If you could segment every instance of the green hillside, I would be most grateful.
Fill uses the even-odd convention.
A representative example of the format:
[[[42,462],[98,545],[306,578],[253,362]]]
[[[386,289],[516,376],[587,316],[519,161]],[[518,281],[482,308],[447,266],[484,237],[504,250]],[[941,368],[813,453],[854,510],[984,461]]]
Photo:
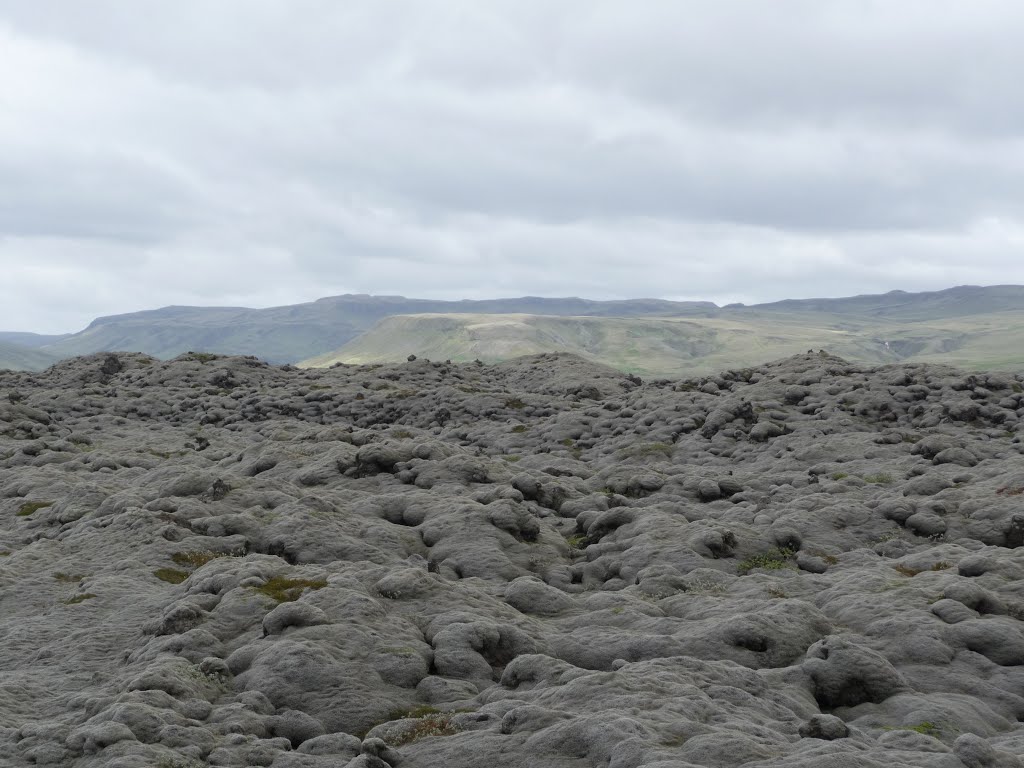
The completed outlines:
[[[728,368],[751,366],[811,349],[824,349],[849,359],[874,364],[903,361],[943,361],[969,368],[1024,369],[1024,310],[914,323],[884,319],[858,319],[819,312],[751,313],[743,319],[731,312],[719,317],[689,318],[625,318],[559,317],[528,315],[410,315],[388,318],[333,353],[312,357],[299,365],[322,368],[338,363],[369,363],[401,361],[412,355],[437,360],[496,362],[522,355],[564,350],[641,375],[666,376],[700,375]]]
[[[257,356],[272,363],[291,363],[337,349],[385,317],[412,313],[439,312],[501,313],[514,312],[553,315],[635,316],[654,315],[708,315],[720,311],[714,304],[703,302],[674,302],[648,299],[600,302],[574,298],[560,299],[531,297],[477,301],[436,301],[387,296],[344,295],[302,304],[264,309],[217,307],[173,307],[100,318],[81,332],[44,347],[59,358],[115,350],[143,352],[166,360],[188,351]]]
[[[402,360],[411,354],[437,359],[501,361],[515,355],[567,350],[641,374],[678,375],[758,363],[813,348],[823,348],[855,360],[877,363],[905,360],[941,360],[967,367],[1024,368],[1024,286],[989,286],[962,286],[941,291],[790,300],[750,306],[644,299],[617,301],[531,297],[470,301],[438,301],[389,296],[343,295],[295,305],[261,309],[230,307],[172,307],[100,318],[83,331],[63,338],[21,333],[0,333],[6,354],[2,362],[9,367],[41,368],[60,358],[106,351],[137,351],[166,359],[191,351],[255,356],[270,362],[327,365],[337,362]]]

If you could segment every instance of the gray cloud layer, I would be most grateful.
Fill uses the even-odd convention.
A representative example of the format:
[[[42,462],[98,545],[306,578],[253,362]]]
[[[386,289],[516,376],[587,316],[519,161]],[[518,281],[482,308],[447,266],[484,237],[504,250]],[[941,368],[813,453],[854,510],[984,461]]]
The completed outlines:
[[[1024,108],[1015,74],[1024,70],[1024,6],[1012,0],[907,0],[897,4],[868,0],[559,1],[231,0],[160,3],[0,0],[0,329],[75,330],[97,315],[177,303],[271,305],[349,291],[449,298],[512,295],[656,296],[726,301],[942,288],[956,284],[1024,283]]]

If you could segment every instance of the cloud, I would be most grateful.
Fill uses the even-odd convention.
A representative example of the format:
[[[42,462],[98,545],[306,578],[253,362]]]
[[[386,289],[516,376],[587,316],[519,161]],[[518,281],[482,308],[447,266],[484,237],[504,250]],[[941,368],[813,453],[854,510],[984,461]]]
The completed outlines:
[[[450,298],[514,295],[657,296],[725,301],[941,288],[960,283],[1024,283],[1020,247],[1024,216],[1024,109],[1011,74],[1024,68],[1024,8],[1008,0],[879,2],[875,0],[793,0],[785,9],[755,0],[603,2],[519,2],[258,0],[143,5],[104,0],[85,5],[0,0],[0,69],[17,75],[0,81],[0,328],[45,331],[75,330],[100,315],[177,303],[271,305],[343,292],[387,293]]]

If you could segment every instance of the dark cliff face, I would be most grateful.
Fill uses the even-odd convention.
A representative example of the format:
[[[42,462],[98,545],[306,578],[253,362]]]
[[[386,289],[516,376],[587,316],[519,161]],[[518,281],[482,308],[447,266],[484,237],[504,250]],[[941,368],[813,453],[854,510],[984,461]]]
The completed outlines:
[[[500,766],[809,766],[856,756],[857,765],[1011,765],[1024,750],[1024,514],[1023,377],[915,364],[868,369],[816,352],[700,379],[644,381],[567,355],[541,355],[494,365],[453,365],[420,359],[397,365],[298,370],[249,358],[191,354],[166,363],[137,354],[104,354],[64,361],[42,374],[0,372],[0,624],[0,753],[23,765]]]

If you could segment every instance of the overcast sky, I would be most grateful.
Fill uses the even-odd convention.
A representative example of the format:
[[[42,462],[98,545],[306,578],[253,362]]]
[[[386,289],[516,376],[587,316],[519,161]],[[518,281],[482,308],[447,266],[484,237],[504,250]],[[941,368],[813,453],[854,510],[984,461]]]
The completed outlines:
[[[720,303],[1024,282],[1024,4],[1017,0],[462,0],[175,0],[169,3],[128,0],[0,0],[0,330],[75,331],[98,316],[175,304],[270,306],[344,293],[398,294],[431,298],[479,298],[523,295],[705,299]]]

